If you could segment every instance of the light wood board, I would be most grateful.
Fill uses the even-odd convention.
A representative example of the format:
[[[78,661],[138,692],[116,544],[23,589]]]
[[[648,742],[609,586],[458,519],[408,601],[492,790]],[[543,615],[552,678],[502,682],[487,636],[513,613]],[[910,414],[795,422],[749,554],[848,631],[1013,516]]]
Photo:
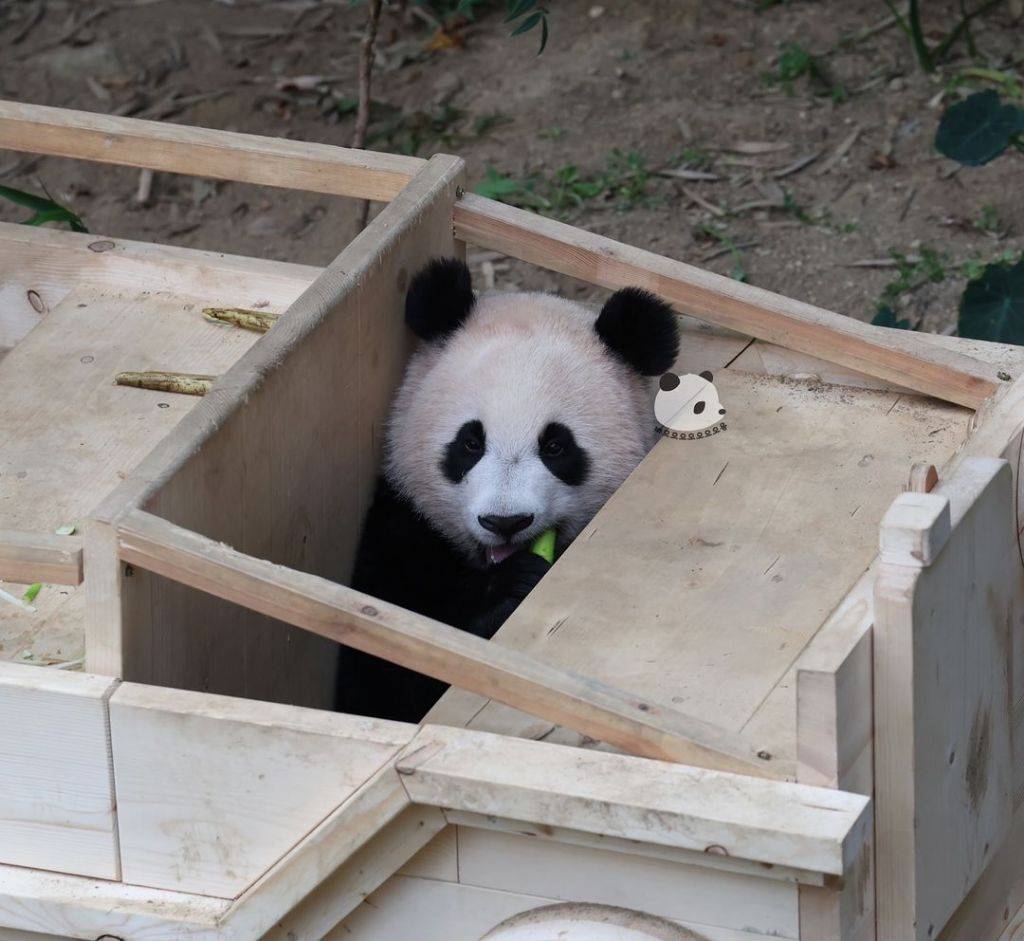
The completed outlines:
[[[964,460],[953,477],[929,494],[906,493],[894,503],[881,524],[882,555],[875,589],[874,674],[877,809],[880,838],[878,845],[878,935],[926,941],[937,934],[992,860],[1009,831],[1013,811],[1012,652],[1024,638],[1024,580],[1014,534],[1014,483],[1009,464],[993,457]]]
[[[898,393],[782,381],[725,370],[714,376],[726,415],[727,431],[702,441],[661,440],[499,632],[495,641],[643,695],[752,738],[781,760],[795,758],[795,677],[790,670],[799,653],[875,556],[878,520],[905,483],[910,464],[921,459],[940,464],[966,436],[967,411]],[[552,735],[552,726],[452,690],[427,717],[430,721],[535,737]]]
[[[118,856],[106,702],[117,685],[115,680],[0,661],[0,863],[108,879],[119,879],[120,871]]]
[[[238,896],[385,764],[411,738],[412,727],[318,711],[127,683],[111,698],[110,716],[123,877],[130,884],[226,898]]]
[[[289,309],[287,315],[232,369],[171,437],[155,450],[97,514],[95,555],[91,555],[87,532],[85,588],[89,596],[88,669],[140,681],[329,709],[335,698],[337,647],[326,640],[145,572],[125,579],[112,551],[101,548],[109,519],[140,501],[159,516],[266,560],[343,582],[349,575],[361,521],[371,499],[379,463],[383,424],[411,342],[403,317],[404,294],[410,278],[433,254],[455,254],[449,208],[462,178],[462,161],[438,157],[349,245]]]
[[[123,370],[165,369],[219,375],[259,339],[256,333],[213,325],[201,316],[202,300],[140,290],[123,291],[85,286],[72,290],[17,347],[0,362],[0,439],[0,517],[4,528],[49,534],[62,525],[81,525],[82,520],[197,403],[199,398],[114,386],[114,375]],[[38,662],[72,661],[83,657],[82,613],[84,596],[73,588],[45,586],[35,600],[35,614],[0,602],[0,657]],[[6,584],[5,589],[20,596],[26,586]]]

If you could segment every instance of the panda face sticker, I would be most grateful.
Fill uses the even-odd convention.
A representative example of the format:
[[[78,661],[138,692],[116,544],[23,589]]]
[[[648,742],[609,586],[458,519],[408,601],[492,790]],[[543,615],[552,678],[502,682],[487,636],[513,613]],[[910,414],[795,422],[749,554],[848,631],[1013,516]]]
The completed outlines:
[[[670,433],[702,433],[718,426],[724,429],[723,419],[727,411],[722,406],[710,372],[704,372],[699,375],[687,374],[681,376],[668,372],[661,377],[655,403],[655,417],[667,436],[676,437]]]

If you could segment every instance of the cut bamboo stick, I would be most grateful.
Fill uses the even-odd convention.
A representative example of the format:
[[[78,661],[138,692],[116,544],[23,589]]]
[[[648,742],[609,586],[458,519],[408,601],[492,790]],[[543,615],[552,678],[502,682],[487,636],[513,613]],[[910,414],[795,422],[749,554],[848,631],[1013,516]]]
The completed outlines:
[[[208,307],[203,309],[203,313],[206,318],[219,323],[232,325],[258,333],[265,333],[276,323],[280,316],[276,313],[240,308],[224,308]]]
[[[115,378],[115,384],[154,391],[201,396],[209,392],[217,377],[208,375],[157,371],[144,371],[140,372],[121,372]]]

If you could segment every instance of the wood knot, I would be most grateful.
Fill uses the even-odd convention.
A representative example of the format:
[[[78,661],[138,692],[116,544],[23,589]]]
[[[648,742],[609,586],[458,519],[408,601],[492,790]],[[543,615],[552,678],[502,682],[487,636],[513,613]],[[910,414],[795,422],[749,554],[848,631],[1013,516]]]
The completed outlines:
[[[361,613],[367,616],[371,617],[375,617],[379,615],[379,611],[374,607],[369,605],[365,605],[360,608]]]

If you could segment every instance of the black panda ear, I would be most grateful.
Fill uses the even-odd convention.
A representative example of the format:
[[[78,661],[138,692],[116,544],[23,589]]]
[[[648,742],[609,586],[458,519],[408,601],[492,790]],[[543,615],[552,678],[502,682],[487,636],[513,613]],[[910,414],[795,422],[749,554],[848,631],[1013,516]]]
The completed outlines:
[[[713,374],[709,371],[705,370],[698,375],[710,383],[713,382]]]
[[[474,298],[469,269],[463,262],[453,258],[439,258],[432,261],[415,276],[407,291],[405,309],[405,321],[417,336],[426,341],[442,340],[457,330],[465,321],[473,308]]]
[[[655,295],[639,288],[620,289],[605,304],[595,323],[595,330],[613,354],[642,375],[651,376],[663,373],[671,367],[678,355],[679,341],[677,320],[670,306]]]

